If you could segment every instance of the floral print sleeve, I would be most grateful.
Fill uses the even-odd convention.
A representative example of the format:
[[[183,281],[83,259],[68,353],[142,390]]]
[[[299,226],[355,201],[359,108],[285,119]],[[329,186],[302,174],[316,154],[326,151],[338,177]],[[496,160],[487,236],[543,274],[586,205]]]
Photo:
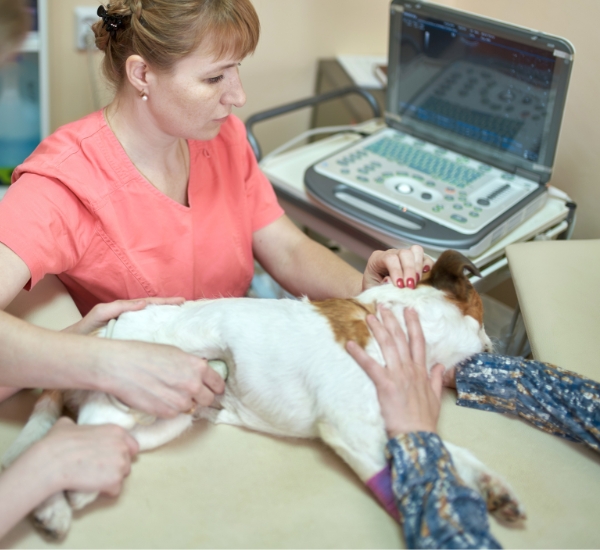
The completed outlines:
[[[500,548],[498,542],[494,539],[489,530],[486,506],[480,495],[464,484],[457,474],[449,454],[441,440],[436,434],[425,432],[416,432],[401,435],[389,440],[386,451],[392,466],[392,486],[406,542],[407,548]]]
[[[483,353],[473,356],[456,367],[457,404],[473,408],[511,414],[521,417],[546,432],[574,441],[586,444],[593,449],[600,452],[600,384],[577,374],[546,363],[515,357]]]

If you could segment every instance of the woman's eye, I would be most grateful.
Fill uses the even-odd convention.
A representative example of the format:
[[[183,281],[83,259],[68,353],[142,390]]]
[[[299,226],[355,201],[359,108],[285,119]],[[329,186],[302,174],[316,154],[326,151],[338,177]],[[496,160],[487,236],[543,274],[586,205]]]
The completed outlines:
[[[224,75],[218,75],[220,76],[209,78],[208,77],[207,82],[211,84],[215,84],[221,81],[224,77]]]

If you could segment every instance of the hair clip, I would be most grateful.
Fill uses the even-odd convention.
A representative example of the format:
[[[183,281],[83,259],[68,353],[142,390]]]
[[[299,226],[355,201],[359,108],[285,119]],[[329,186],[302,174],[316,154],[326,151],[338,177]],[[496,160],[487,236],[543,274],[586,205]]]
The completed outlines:
[[[103,25],[107,30],[114,39],[116,33],[123,25],[123,15],[109,15],[103,5],[100,5],[97,11],[97,15],[103,20]],[[108,4],[107,7],[111,7]]]

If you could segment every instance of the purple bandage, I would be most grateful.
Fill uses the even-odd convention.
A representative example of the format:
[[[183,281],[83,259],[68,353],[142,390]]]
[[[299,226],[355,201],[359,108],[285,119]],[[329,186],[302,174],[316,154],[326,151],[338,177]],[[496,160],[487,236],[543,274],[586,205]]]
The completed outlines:
[[[376,474],[367,481],[366,485],[375,495],[386,510],[395,520],[399,522],[400,518],[395,501],[395,497],[392,489],[391,476],[391,468],[389,463],[385,468]]]

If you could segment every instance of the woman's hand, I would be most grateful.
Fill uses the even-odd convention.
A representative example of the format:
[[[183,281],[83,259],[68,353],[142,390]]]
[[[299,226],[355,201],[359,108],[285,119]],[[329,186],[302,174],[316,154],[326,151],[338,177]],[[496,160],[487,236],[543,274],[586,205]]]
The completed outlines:
[[[115,425],[89,426],[76,426],[69,418],[60,418],[44,438],[36,442],[12,463],[0,476],[0,539],[4,536],[15,524],[46,499],[56,493],[65,490],[74,490],[88,492],[100,492],[113,496],[119,495],[124,478],[129,474],[132,460],[139,450],[137,442],[123,429]]]
[[[400,288],[415,288],[422,275],[430,270],[434,262],[429,256],[425,255],[422,246],[414,245],[407,249],[392,249],[385,251],[375,251],[369,258],[363,277],[363,290],[382,284],[387,277],[396,286]]]
[[[440,364],[435,365],[428,376],[425,361],[425,341],[417,313],[410,309],[405,309],[404,314],[407,328],[408,340],[394,315],[387,309],[380,307],[383,324],[374,316],[369,315],[366,320],[381,348],[386,365],[381,366],[353,341],[348,341],[347,350],[374,382],[389,438],[399,434],[417,431],[436,432],[437,423],[441,406],[440,400],[444,367]]]
[[[222,394],[225,388],[225,381],[209,367],[206,360],[187,353],[173,346],[140,342],[94,339],[94,345],[99,347],[96,353],[96,372],[100,389],[116,396],[130,407],[161,417],[172,417],[200,406],[210,406],[214,400],[215,394]]]
[[[215,394],[223,393],[225,386],[223,379],[209,367],[206,360],[184,352],[176,347],[142,342],[93,339],[88,345],[89,354],[93,354],[95,382],[90,389],[100,389],[114,395],[130,407],[156,416],[170,418],[199,406],[204,407],[213,404]],[[110,320],[126,312],[144,309],[148,304],[171,305],[181,305],[185,298],[150,298],[134,300],[119,300],[106,304],[98,304],[79,322],[65,330],[73,333],[88,334],[102,327]]]
[[[80,321],[64,329],[65,332],[81,334],[88,334],[102,327],[112,319],[116,318],[123,313],[130,311],[137,311],[143,309],[149,304],[168,305],[180,305],[184,303],[185,299],[181,297],[165,298],[154,297],[130,300],[117,300],[113,302],[102,304],[98,304],[91,309]]]

